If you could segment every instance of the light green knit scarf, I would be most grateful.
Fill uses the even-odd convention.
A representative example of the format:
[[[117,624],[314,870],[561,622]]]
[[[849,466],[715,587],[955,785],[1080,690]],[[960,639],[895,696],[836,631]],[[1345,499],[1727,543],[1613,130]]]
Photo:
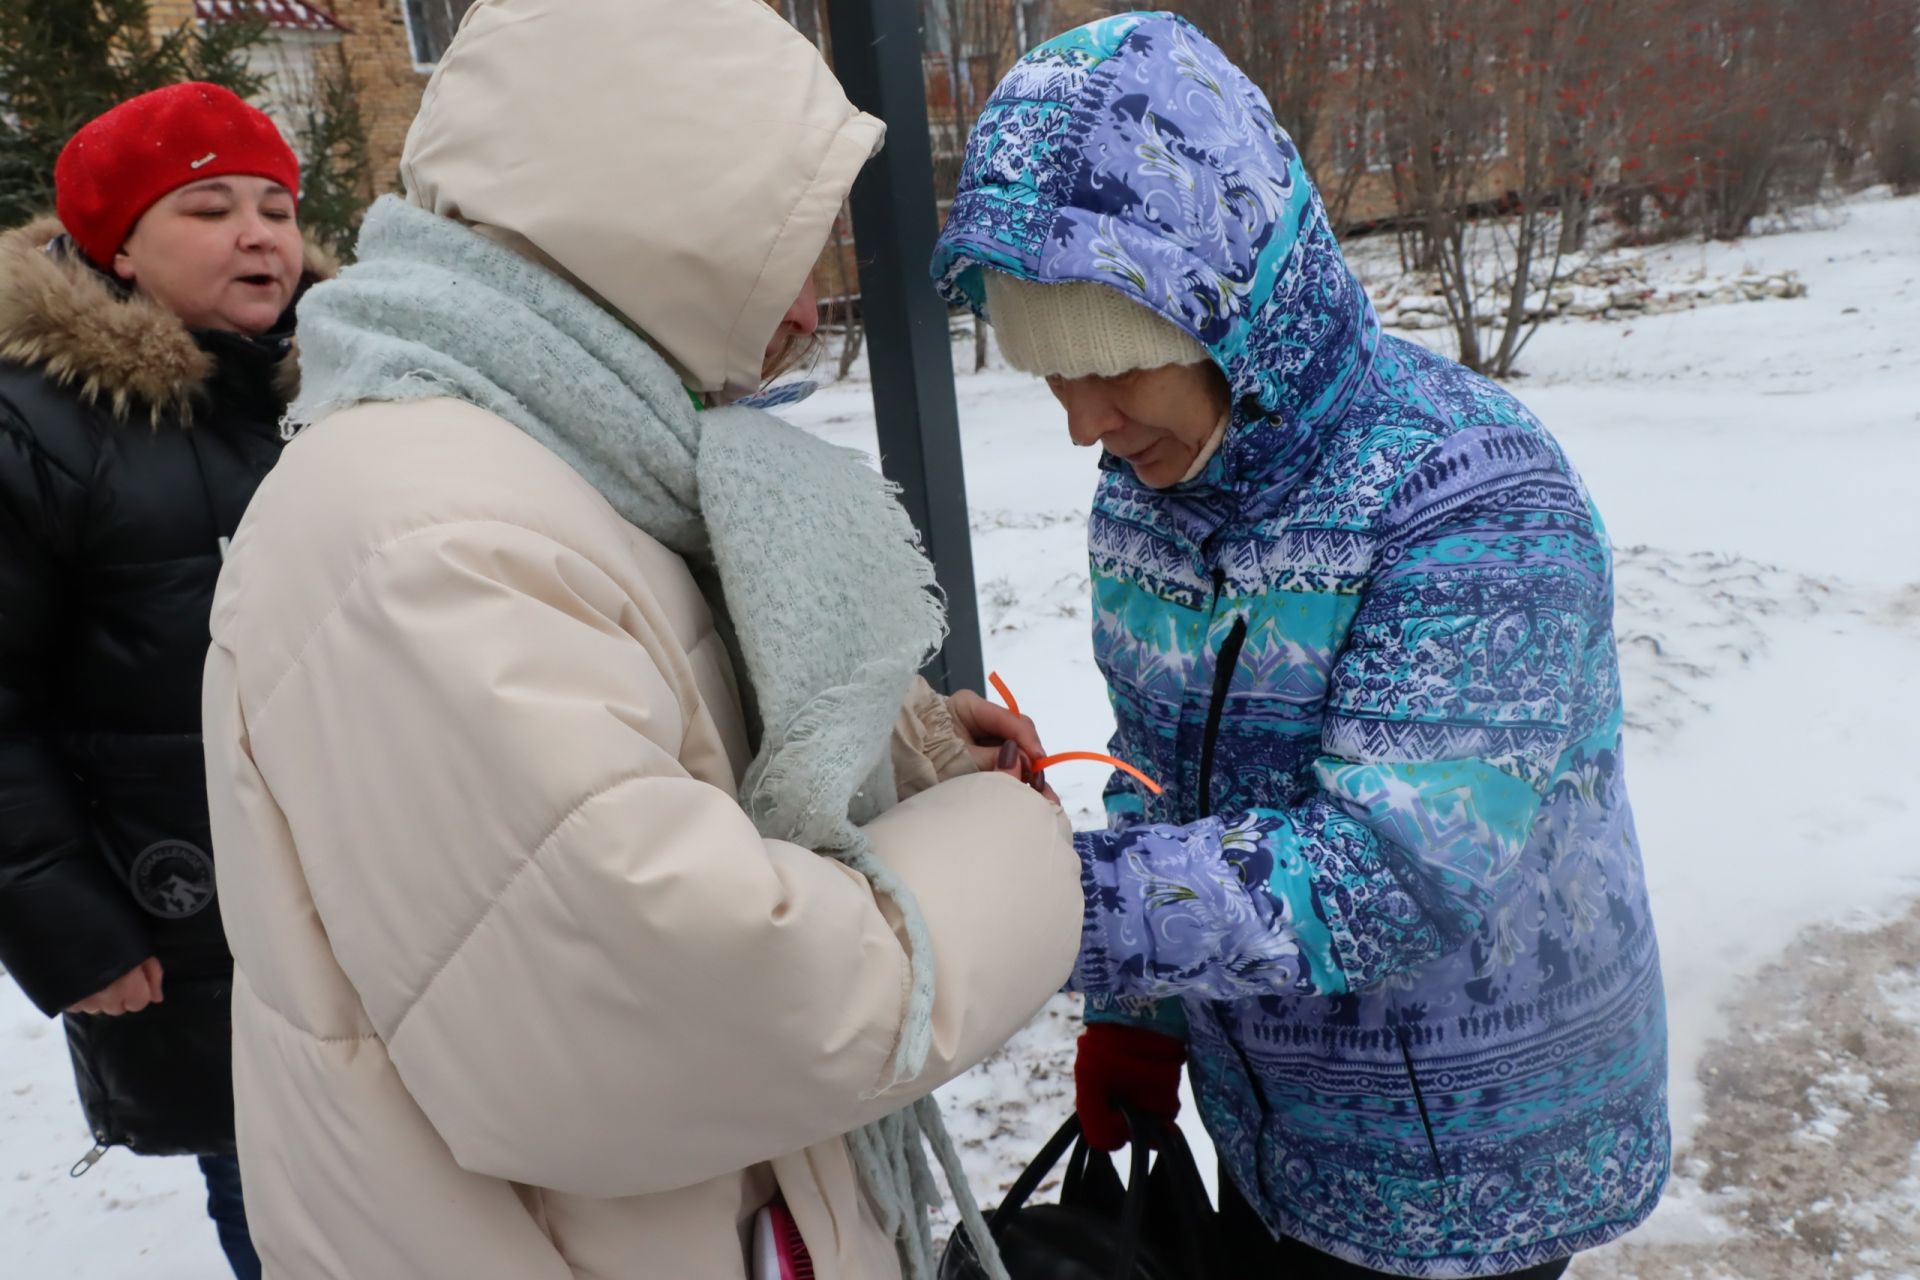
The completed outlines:
[[[584,476],[624,518],[689,561],[730,626],[761,730],[760,747],[742,782],[740,802],[763,835],[808,847],[854,866],[898,906],[910,940],[912,990],[888,1077],[874,1083],[874,1094],[920,1074],[930,1048],[934,958],[922,914],[910,891],[876,858],[861,826],[896,802],[888,740],[913,674],[943,638],[944,614],[914,529],[887,483],[860,459],[760,411],[733,407],[697,412],[671,368],[644,340],[549,271],[451,221],[387,197],[370,210],[358,240],[358,264],[308,293],[301,304],[302,390],[288,417],[300,425],[355,403],[453,396],[513,422]],[[847,1137],[857,1166],[911,1280],[933,1280],[934,1262],[928,1210],[940,1202],[922,1142],[933,1144],[972,1239],[988,1238],[934,1101],[929,1097]]]

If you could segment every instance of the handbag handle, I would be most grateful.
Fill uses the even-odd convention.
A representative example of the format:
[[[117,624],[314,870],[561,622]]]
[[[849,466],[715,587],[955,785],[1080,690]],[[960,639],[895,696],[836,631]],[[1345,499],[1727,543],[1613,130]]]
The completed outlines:
[[[1196,1277],[1218,1274],[1208,1245],[1215,1225],[1214,1209],[1192,1152],[1177,1126],[1169,1124],[1160,1127],[1159,1155],[1150,1177],[1157,1184],[1156,1203],[1168,1206],[1175,1238],[1183,1243],[1182,1275]]]
[[[1151,1145],[1147,1139],[1154,1136],[1164,1146],[1166,1140],[1163,1125],[1123,1103],[1119,1108],[1129,1127],[1131,1163],[1122,1215],[1121,1253],[1115,1269],[1115,1280],[1132,1280],[1142,1239],[1145,1209],[1150,1177]]]
[[[1132,1162],[1121,1216],[1122,1248],[1115,1280],[1131,1280],[1147,1235],[1145,1217],[1149,1196],[1158,1197],[1156,1203],[1170,1206],[1174,1238],[1183,1244],[1180,1276],[1201,1277],[1216,1273],[1209,1259],[1207,1242],[1211,1229],[1212,1205],[1191,1150],[1177,1126],[1122,1104],[1119,1108],[1129,1127]],[[1075,1150],[1069,1172],[1069,1184],[1088,1158],[1106,1161],[1108,1157],[1081,1144]],[[1151,1159],[1150,1148],[1158,1151],[1158,1159]]]
[[[1132,1280],[1140,1248],[1150,1170],[1151,1152],[1146,1137],[1158,1137],[1164,1147],[1168,1143],[1161,1125],[1129,1107],[1120,1107],[1129,1127],[1131,1161],[1121,1220],[1122,1243],[1114,1280]],[[1083,1128],[1076,1112],[1065,1121],[1026,1168],[987,1220],[989,1232],[995,1239],[1038,1188],[1069,1147],[1076,1147],[1068,1176],[1076,1178],[1083,1173],[1092,1148],[1085,1146]]]
[[[997,1236],[1014,1214],[1020,1210],[1066,1151],[1083,1135],[1078,1115],[1073,1113],[1043,1147],[1041,1151],[1019,1177],[988,1219],[990,1233]]]

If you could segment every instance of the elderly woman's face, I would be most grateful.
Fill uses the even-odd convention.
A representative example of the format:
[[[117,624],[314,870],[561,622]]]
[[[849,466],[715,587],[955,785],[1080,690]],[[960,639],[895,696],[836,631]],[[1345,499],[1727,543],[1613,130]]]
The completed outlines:
[[[189,329],[225,330],[256,336],[270,331],[292,300],[302,272],[303,253],[292,194],[276,182],[258,177],[224,176],[181,187],[161,199],[142,216],[112,264],[116,275],[177,315]]]
[[[1048,385],[1067,412],[1069,436],[1080,447],[1099,445],[1129,465],[1143,485],[1158,489],[1177,483],[1192,466],[1230,405],[1229,388],[1217,366],[1209,362],[1133,371],[1116,377],[1048,378]]]

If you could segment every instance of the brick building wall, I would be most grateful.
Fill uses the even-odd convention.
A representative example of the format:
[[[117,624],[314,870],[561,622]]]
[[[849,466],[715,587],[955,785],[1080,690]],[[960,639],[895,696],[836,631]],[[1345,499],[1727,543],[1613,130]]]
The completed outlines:
[[[149,20],[155,31],[171,31],[194,20],[194,0],[149,0]]]
[[[1356,128],[1378,127],[1372,116],[1337,87],[1330,87],[1318,135],[1304,158],[1309,173],[1328,195],[1350,184],[1352,188],[1345,210],[1347,223],[1368,223],[1393,218],[1398,207],[1391,173],[1383,164],[1369,165],[1349,175],[1350,157],[1341,144]],[[1142,4],[1132,0],[1052,0],[1047,17],[1048,30],[1030,33],[1034,43],[1090,21],[1139,8],[1172,7]],[[1492,201],[1513,186],[1518,176],[1514,161],[1503,155],[1493,161],[1475,183],[1471,196],[1476,201]],[[1377,151],[1385,139],[1373,140]],[[1283,129],[1290,122],[1282,118]]]
[[[362,107],[367,123],[377,192],[398,187],[398,163],[406,135],[428,78],[428,71],[416,70],[401,0],[314,0],[316,6],[328,10],[345,30],[339,41],[360,86]],[[195,20],[195,0],[149,0],[150,23],[156,32],[171,30]],[[270,35],[263,51],[263,66],[270,67],[276,38]]]
[[[329,10],[346,31],[339,41],[360,86],[362,107],[368,127],[376,193],[399,189],[398,164],[405,138],[431,71],[416,67],[402,0],[310,0]],[[1034,41],[1094,18],[1135,6],[1122,0],[1054,0],[1047,23],[1050,30],[1028,33]],[[1389,216],[1394,207],[1390,176],[1377,169],[1363,175],[1347,212],[1350,219],[1365,220]],[[816,277],[823,298],[857,290],[852,243],[842,236],[823,258]],[[1338,184],[1340,164],[1326,151],[1340,134],[1340,105],[1333,106],[1316,153],[1307,157],[1310,171],[1327,186]],[[194,0],[149,0],[154,29],[169,29],[194,20]],[[929,76],[934,117],[940,120],[939,72]],[[1498,193],[1507,174],[1497,171],[1488,179],[1483,199]],[[769,0],[776,8],[785,11],[784,0]]]
[[[417,110],[429,73],[416,68],[400,0],[329,0],[332,13],[347,30],[341,44],[361,88],[361,104],[366,118],[377,191],[398,188],[398,164],[407,131]]]

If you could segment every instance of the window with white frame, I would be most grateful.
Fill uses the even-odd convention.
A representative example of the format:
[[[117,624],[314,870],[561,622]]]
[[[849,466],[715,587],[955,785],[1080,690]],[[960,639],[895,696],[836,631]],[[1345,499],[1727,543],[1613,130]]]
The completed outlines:
[[[435,64],[445,53],[462,19],[475,0],[401,0],[415,64],[423,67]]]

